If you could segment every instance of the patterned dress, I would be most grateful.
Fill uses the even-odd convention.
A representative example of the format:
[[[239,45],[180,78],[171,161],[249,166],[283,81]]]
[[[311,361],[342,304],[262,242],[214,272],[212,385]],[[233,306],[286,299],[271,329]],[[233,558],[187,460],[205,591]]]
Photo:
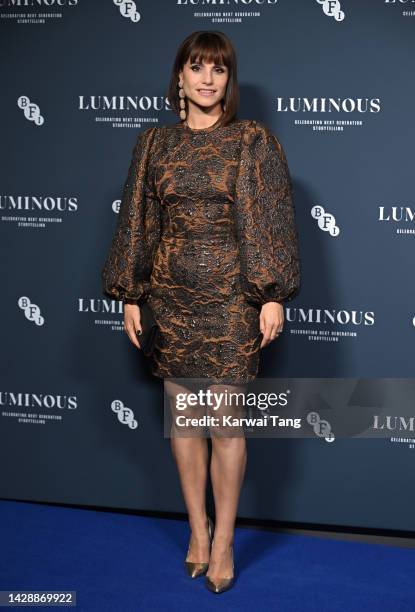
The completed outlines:
[[[235,118],[229,125],[221,125],[219,121],[206,129],[193,129],[181,122],[161,127],[151,127],[139,133],[123,192],[116,229],[102,273],[103,295],[115,299],[147,300],[161,329],[151,361],[152,374],[162,378],[208,378],[214,383],[248,383],[257,377],[262,334],[259,329],[259,315],[262,304],[269,301],[287,302],[298,294],[300,286],[300,266],[291,181],[283,148],[271,131],[259,121]]]

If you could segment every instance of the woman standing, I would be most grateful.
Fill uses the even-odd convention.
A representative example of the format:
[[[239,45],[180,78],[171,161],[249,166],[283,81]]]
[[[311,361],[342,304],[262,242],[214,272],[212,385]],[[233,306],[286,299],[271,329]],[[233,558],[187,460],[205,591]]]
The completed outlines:
[[[283,304],[298,294],[300,286],[300,264],[290,175],[282,146],[269,129],[257,120],[238,119],[236,115],[239,99],[236,56],[232,43],[222,32],[201,30],[187,37],[178,48],[167,96],[173,110],[180,115],[180,121],[171,125],[149,128],[138,135],[123,193],[116,230],[102,274],[104,295],[124,301],[124,327],[132,343],[139,349],[136,332],[140,333],[140,304],[146,299],[161,330],[152,357],[152,373],[162,379],[173,408],[176,394],[188,388],[168,378],[206,379],[212,391],[244,391],[245,385],[257,377],[260,350],[282,333],[284,319]],[[208,468],[208,449],[206,436],[181,436],[172,430],[171,445],[178,469],[191,529],[191,537],[185,565],[192,578],[206,573],[206,587],[217,594],[231,587],[234,579],[233,550],[234,526],[239,496],[246,465],[246,442],[243,435],[229,436],[222,431],[211,431],[212,453],[210,468],[215,504],[215,529],[206,512],[205,493]]]

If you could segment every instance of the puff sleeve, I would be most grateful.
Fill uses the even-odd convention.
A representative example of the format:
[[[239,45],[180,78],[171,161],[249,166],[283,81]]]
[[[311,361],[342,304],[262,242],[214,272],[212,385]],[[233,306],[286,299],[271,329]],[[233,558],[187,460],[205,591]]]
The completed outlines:
[[[281,145],[269,128],[257,121],[248,121],[242,135],[240,163],[236,180],[235,199],[235,221],[239,247],[242,289],[248,302],[259,308],[268,301],[282,302],[291,300],[298,294],[300,287],[300,265],[298,245],[298,233],[295,221],[295,213],[292,196],[292,183],[285,154]]]
[[[132,152],[132,156],[126,180],[124,184],[115,232],[101,274],[103,295],[118,300],[132,299],[140,303],[147,298],[150,290],[150,277],[152,269],[154,256],[160,239],[160,202],[151,186],[151,182],[147,178],[147,172],[150,148],[155,136],[156,126],[139,133]]]

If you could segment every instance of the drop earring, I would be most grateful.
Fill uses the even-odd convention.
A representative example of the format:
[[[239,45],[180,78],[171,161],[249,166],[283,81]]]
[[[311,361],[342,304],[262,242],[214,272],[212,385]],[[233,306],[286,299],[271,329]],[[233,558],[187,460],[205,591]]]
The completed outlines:
[[[183,87],[183,81],[179,81],[179,90],[178,94],[180,99],[179,101],[180,111],[180,118],[184,121],[186,118],[186,112],[185,93]]]

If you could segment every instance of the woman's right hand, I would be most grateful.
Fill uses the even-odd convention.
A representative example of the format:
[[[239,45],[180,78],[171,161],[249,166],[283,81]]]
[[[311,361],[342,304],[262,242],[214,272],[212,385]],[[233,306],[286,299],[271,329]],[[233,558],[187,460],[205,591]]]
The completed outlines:
[[[131,342],[139,349],[141,349],[138,340],[136,330],[142,330],[140,320],[140,310],[138,305],[134,304],[124,303],[124,328]]]

